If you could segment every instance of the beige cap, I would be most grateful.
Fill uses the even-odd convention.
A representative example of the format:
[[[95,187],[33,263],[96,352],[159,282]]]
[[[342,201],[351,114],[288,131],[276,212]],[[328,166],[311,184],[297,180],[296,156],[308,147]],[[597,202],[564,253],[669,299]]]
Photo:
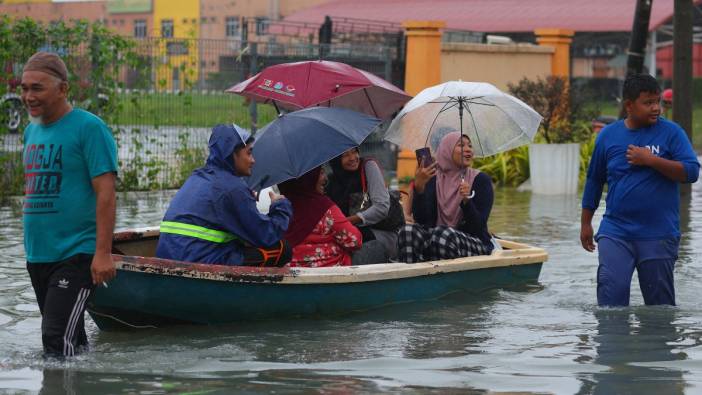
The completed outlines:
[[[63,81],[68,81],[68,73],[66,65],[58,55],[46,52],[37,52],[29,58],[22,71],[40,71],[56,77]]]

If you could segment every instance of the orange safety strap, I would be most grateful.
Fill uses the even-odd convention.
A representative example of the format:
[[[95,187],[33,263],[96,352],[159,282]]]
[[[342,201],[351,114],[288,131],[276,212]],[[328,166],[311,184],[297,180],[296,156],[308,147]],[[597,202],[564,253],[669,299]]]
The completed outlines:
[[[276,258],[275,262],[276,267],[282,255],[283,249],[283,241],[281,240],[277,249],[273,249],[269,250],[268,249],[258,248],[259,252],[263,255],[263,260],[260,266],[264,267],[267,261],[271,258]]]

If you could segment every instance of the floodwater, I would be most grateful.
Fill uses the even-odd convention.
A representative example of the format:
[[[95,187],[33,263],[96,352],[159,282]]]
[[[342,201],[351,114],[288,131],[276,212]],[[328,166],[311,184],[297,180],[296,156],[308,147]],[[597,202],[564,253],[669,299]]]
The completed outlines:
[[[596,257],[579,247],[579,198],[575,196],[544,197],[507,189],[498,190],[490,228],[503,237],[545,247],[551,258],[544,266],[538,285],[474,294],[455,295],[432,302],[393,306],[341,318],[255,322],[226,326],[186,326],[122,333],[101,333],[88,317],[87,328],[93,351],[66,362],[45,361],[41,358],[40,317],[24,266],[20,201],[0,209],[0,393],[119,393],[142,394],[179,393],[305,393],[346,394],[382,392],[460,394],[500,393],[615,394],[702,394],[702,306],[699,302],[702,258],[702,233],[689,231],[702,227],[702,184],[697,184],[682,211],[683,236],[676,273],[678,307],[645,307],[635,278],[630,308],[598,309],[595,290]],[[158,224],[173,192],[120,194],[118,204],[118,229]]]

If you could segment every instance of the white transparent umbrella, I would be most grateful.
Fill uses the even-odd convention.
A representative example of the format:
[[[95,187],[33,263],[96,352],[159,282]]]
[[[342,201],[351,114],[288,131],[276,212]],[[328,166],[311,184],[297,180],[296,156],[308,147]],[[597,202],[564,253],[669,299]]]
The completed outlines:
[[[492,155],[531,143],[543,118],[537,112],[520,100],[501,91],[489,83],[451,81],[425,89],[407,103],[400,113],[394,118],[385,135],[385,139],[405,149],[414,150],[424,147],[430,147],[435,154],[439,142],[446,133],[453,131],[459,131],[471,139],[475,157],[483,157]]]

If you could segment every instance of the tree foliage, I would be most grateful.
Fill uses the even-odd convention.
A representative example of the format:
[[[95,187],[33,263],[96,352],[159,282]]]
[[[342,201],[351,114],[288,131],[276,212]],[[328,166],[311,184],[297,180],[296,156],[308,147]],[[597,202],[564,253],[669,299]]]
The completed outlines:
[[[58,54],[65,62],[69,71],[69,99],[74,105],[99,115],[107,123],[111,125],[118,116],[122,102],[116,97],[123,85],[120,73],[127,68],[136,71],[142,70],[135,41],[109,30],[100,22],[93,23],[83,20],[67,22],[61,21],[48,24],[41,23],[29,18],[11,18],[4,14],[0,19],[0,97],[9,94],[19,95],[21,72],[24,63],[32,55],[40,50]],[[15,167],[20,168],[21,175],[21,163],[16,156],[5,152],[0,158],[0,166],[6,174],[12,172]],[[0,178],[2,194],[14,194],[21,193],[21,177],[12,177],[12,183]],[[112,128],[118,144],[120,143],[120,128]],[[1,120],[0,135],[5,132],[5,120]]]
[[[6,83],[0,85],[0,93],[8,93],[8,89],[18,93],[18,87],[10,81],[19,79],[22,65],[31,55],[40,50],[56,53],[62,57],[69,70],[69,96],[72,101],[91,112],[98,113],[108,124],[117,116],[119,101],[114,99],[122,85],[119,72],[126,66],[134,70],[139,70],[139,59],[134,40],[119,35],[107,29],[102,23],[80,20],[67,23],[63,21],[47,24],[40,23],[30,18],[12,19],[7,16],[1,16],[0,24],[0,80]]]
[[[541,134],[546,143],[559,143],[582,142],[589,140],[591,129],[578,127],[578,123],[588,122],[596,116],[596,110],[586,107],[586,98],[584,93],[571,89],[567,79],[562,77],[550,76],[533,80],[525,78],[514,84],[508,84],[509,92],[530,106],[544,118],[540,128]]]

